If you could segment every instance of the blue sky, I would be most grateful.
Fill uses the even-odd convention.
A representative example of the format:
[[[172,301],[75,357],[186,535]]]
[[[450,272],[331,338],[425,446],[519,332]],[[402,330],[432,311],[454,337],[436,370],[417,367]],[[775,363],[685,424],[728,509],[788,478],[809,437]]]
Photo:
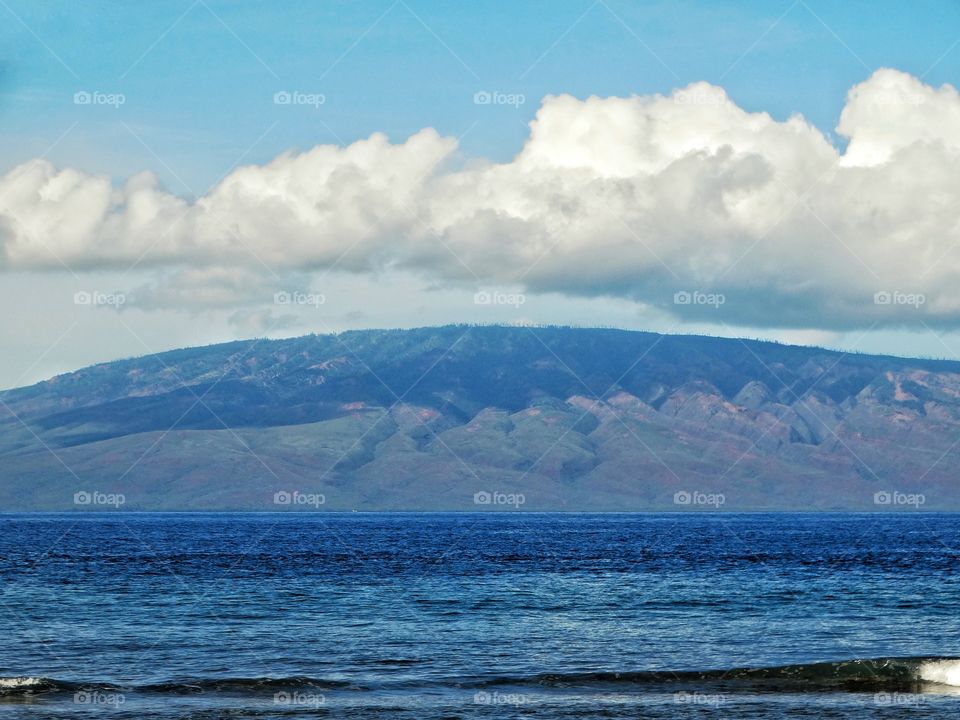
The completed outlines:
[[[960,51],[951,51],[960,29],[960,2],[891,2],[625,2],[621,0],[528,2],[284,2],[281,11],[265,12],[263,3],[202,1],[49,3],[32,0],[4,0],[3,56],[0,114],[3,123],[2,164],[7,168],[43,153],[54,162],[120,178],[150,168],[176,193],[200,193],[238,160],[261,163],[290,148],[308,148],[318,143],[349,143],[379,130],[398,141],[426,126],[459,138],[463,152],[503,160],[518,152],[541,97],[566,92],[578,97],[662,93],[699,79],[722,85],[741,108],[769,112],[780,120],[799,112],[827,133],[834,130],[847,90],[879,67],[896,67],[938,86],[960,75]],[[472,93],[485,89],[524,94],[528,101],[519,108],[505,107],[477,119]],[[324,107],[292,113],[271,103],[274,92],[297,89],[326,96]],[[71,100],[77,89],[125,94],[126,104],[79,113]]]
[[[923,0],[917,3],[804,0],[753,2],[632,2],[601,0],[454,3],[421,0],[242,2],[199,0],[82,3],[0,0],[0,176],[41,157],[56,169],[109,178],[117,188],[144,170],[156,176],[161,191],[193,202],[239,166],[262,166],[287,153],[325,144],[347,146],[379,132],[400,145],[426,127],[460,141],[444,166],[470,167],[473,162],[511,163],[531,136],[531,122],[547,96],[568,94],[578,99],[666,95],[701,80],[724,89],[733,103],[749,113],[769,113],[781,131],[789,117],[800,114],[843,154],[847,141],[835,131],[850,90],[882,68],[894,68],[931,89],[960,79],[960,2]],[[194,255],[151,266],[153,243],[126,266],[103,260],[104,246],[117,238],[91,233],[87,254],[48,266],[27,260],[0,276],[0,299],[9,305],[33,295],[1,328],[12,351],[0,363],[0,387],[21,384],[96,361],[261,333],[285,335],[352,327],[519,319],[509,308],[493,308],[482,317],[457,284],[464,279],[421,250],[392,262],[399,275],[370,270],[372,261],[309,260],[285,265],[249,227],[276,227],[276,219],[250,219],[237,224],[264,274],[291,284],[262,289],[271,297],[277,288],[323,290],[331,300],[323,311],[277,322],[270,309],[231,311],[228,302],[207,302],[213,286],[256,284],[255,271],[218,268]],[[662,312],[661,294],[698,286],[659,284],[637,269],[611,274],[597,257],[596,282],[568,293],[552,260],[534,265],[546,274],[528,286],[522,321],[613,325],[667,331],[754,335],[861,350],[951,357],[960,347],[950,298],[931,297],[941,316],[927,321],[833,322],[829,296],[782,322],[754,311],[719,319],[687,313],[679,324]],[[168,298],[162,307],[91,313],[68,299],[88,289],[150,289],[144,296]],[[806,302],[836,286],[828,261],[823,276],[785,280]],[[527,274],[484,274],[479,254],[465,280],[523,286]],[[841,230],[831,251],[845,262],[870,245],[868,236],[853,241]],[[893,286],[877,260],[876,282],[863,290],[911,290],[909,275]],[[522,97],[522,102],[478,107],[474,94],[487,91]],[[612,105],[590,117],[585,103],[571,112],[569,125],[616,116]],[[275,95],[286,92],[322,97],[322,104],[277,105]],[[925,268],[952,256],[947,238],[924,256]],[[77,92],[122,97],[122,103],[76,104]],[[770,286],[748,281],[738,288],[758,306]],[[178,307],[168,299],[192,294],[208,298]],[[908,233],[915,245],[932,231],[927,226]],[[872,125],[860,136],[867,145],[877,139]],[[879,194],[894,180],[892,170],[877,186]],[[918,125],[913,115],[902,122],[906,134]],[[198,262],[207,263],[201,276],[187,273]],[[918,287],[925,283],[929,267],[914,278]],[[869,272],[875,259],[856,257]],[[86,195],[67,210],[90,202]],[[387,234],[380,249],[396,240]]]

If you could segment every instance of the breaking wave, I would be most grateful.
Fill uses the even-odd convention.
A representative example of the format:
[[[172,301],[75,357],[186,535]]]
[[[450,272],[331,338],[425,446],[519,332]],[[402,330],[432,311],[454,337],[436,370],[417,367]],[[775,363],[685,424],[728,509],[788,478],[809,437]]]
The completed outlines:
[[[697,671],[636,671],[616,672],[548,673],[516,677],[492,677],[454,678],[436,684],[457,688],[489,688],[501,686],[518,686],[586,690],[614,685],[631,686],[637,691],[675,691],[685,689],[721,689],[725,691],[782,692],[856,692],[905,690],[934,692],[947,686],[960,687],[960,658],[940,657],[909,658],[852,659],[842,661],[754,668],[743,667]],[[231,693],[260,695],[284,690],[345,691],[389,691],[389,683],[370,688],[350,682],[300,676],[280,678],[206,678],[127,686],[98,682],[65,681],[42,677],[0,677],[0,696],[9,697],[89,691],[155,694]]]

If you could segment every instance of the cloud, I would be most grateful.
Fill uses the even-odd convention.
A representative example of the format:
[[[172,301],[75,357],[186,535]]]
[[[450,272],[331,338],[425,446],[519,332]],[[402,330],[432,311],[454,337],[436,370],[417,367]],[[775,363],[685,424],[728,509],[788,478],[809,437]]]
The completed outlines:
[[[719,87],[697,82],[667,95],[579,99],[564,95],[544,98],[522,149],[510,162],[496,163],[460,158],[456,141],[428,128],[397,144],[378,134],[345,147],[321,146],[236,170],[193,204],[162,190],[150,174],[137,175],[120,188],[103,178],[33,160],[0,177],[0,267],[10,269],[154,269],[157,284],[138,294],[154,305],[260,303],[274,290],[322,269],[374,274],[391,268],[419,273],[432,283],[518,286],[531,293],[557,292],[576,297],[619,297],[662,310],[685,320],[749,326],[837,329],[891,325],[960,326],[959,214],[960,96],[952,86],[934,88],[905,73],[884,68],[850,90],[836,131],[848,141],[842,152],[800,115],[779,122],[766,113],[743,111]]]
[[[229,316],[228,321],[229,325],[245,337],[260,336],[273,332],[292,329],[298,327],[298,319],[296,315],[289,314],[276,314],[270,308],[257,310],[240,309]]]
[[[841,115],[838,131],[851,139],[842,163],[848,166],[875,166],[889,161],[897,151],[917,143],[924,143],[943,147],[953,152],[960,150],[960,95],[954,87],[947,85],[935,89],[906,74],[889,70],[878,71],[869,81],[852,88],[847,104]]]

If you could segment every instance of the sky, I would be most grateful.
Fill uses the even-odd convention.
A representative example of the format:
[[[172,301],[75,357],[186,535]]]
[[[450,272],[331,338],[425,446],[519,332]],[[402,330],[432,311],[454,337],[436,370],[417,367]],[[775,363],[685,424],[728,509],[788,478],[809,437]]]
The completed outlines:
[[[449,3],[420,0],[261,3],[185,0],[139,3],[0,0],[0,303],[0,387],[16,387],[96,362],[237,338],[462,322],[550,323],[758,337],[858,351],[956,358],[960,348],[960,174],[960,4],[955,1],[630,2],[607,0]]]

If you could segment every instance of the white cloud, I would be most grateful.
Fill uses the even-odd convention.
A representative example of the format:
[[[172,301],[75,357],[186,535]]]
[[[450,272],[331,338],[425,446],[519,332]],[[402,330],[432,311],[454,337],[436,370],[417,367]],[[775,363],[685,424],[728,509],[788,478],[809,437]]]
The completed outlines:
[[[834,329],[883,325],[960,325],[959,238],[960,95],[950,85],[937,89],[896,70],[881,70],[851,90],[837,129],[850,142],[842,155],[823,133],[798,116],[782,121],[738,108],[720,88],[698,82],[667,95],[578,99],[568,96],[545,97],[519,155],[508,163],[461,162],[455,141],[428,129],[394,145],[379,133],[346,147],[319,146],[303,153],[283,154],[266,165],[241,167],[193,204],[160,189],[150,174],[138,175],[118,189],[106,179],[32,160],[0,178],[0,256],[6,269],[156,268],[157,281],[139,294],[157,306],[259,304],[274,290],[324,267],[371,274],[390,268],[414,271],[437,283],[504,284],[539,292],[628,298],[694,321],[754,326]],[[674,303],[676,292],[722,294],[724,304]]]
[[[852,139],[842,160],[845,166],[875,166],[889,161],[897,151],[917,143],[928,143],[941,146],[953,152],[960,150],[960,95],[954,87],[947,85],[935,89],[904,73],[889,69],[877,71],[868,81],[851,88],[837,131]]]

